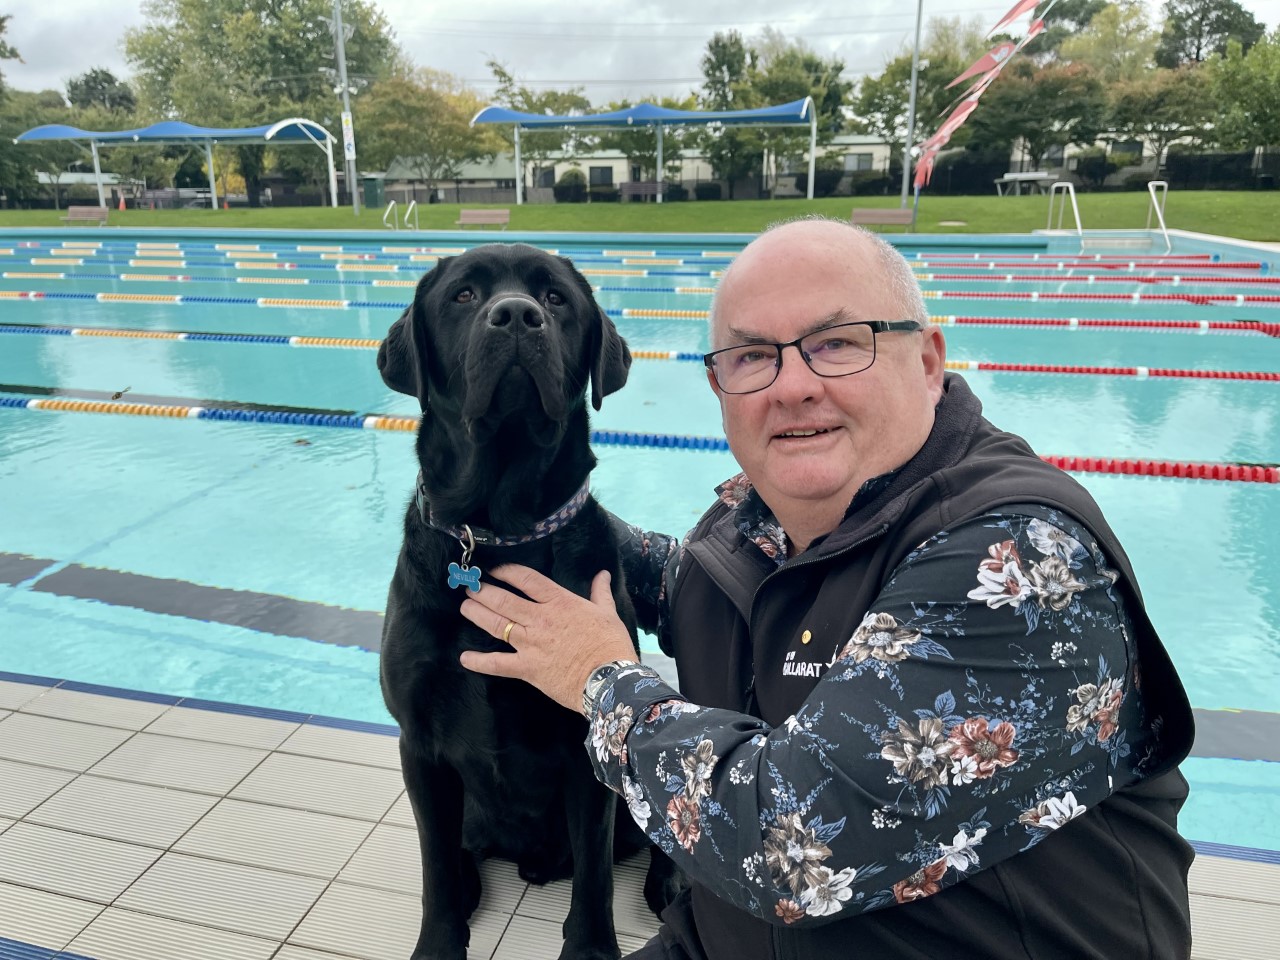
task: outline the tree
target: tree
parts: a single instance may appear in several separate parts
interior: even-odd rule
[[[1280,27],[1273,33],[1256,44],[1246,54],[1241,44],[1230,40],[1225,57],[1210,62],[1212,98],[1219,110],[1214,129],[1214,137],[1222,146],[1243,148],[1280,144],[1280,59]]]
[[[20,201],[35,197],[41,192],[36,179],[36,173],[43,173],[51,183],[55,206],[61,207],[60,179],[68,172],[79,165],[85,158],[83,150],[70,142],[54,141],[12,145],[12,138],[27,129],[44,124],[69,122],[72,117],[60,91],[48,90],[37,93],[12,90],[5,92],[0,108],[0,148],[0,183],[11,200]]]
[[[1061,59],[1085,65],[1102,83],[1111,84],[1139,79],[1149,73],[1159,36],[1150,23],[1143,0],[1121,0],[1110,4],[1094,15],[1084,29],[1063,41],[1058,52]]]
[[[566,91],[534,90],[520,83],[505,65],[493,58],[486,62],[498,83],[493,100],[510,109],[525,113],[556,116],[582,115],[592,111],[591,103],[579,86]],[[536,167],[548,165],[553,156],[571,158],[594,142],[575,130],[567,129],[521,133],[521,152],[522,162]],[[498,134],[509,144],[513,144],[513,134],[503,127]],[[517,176],[523,178],[523,171],[517,171]]]
[[[757,53],[746,44],[740,33],[732,30],[726,33],[714,33],[700,62],[704,78],[701,104],[705,110],[727,110],[750,109],[761,104],[751,82],[751,76],[757,65]],[[763,148],[758,132],[714,125],[706,127],[699,138],[706,158],[718,177],[728,182],[730,200],[733,196],[735,181],[751,175],[759,169]]]
[[[82,108],[97,107],[112,113],[132,113],[136,107],[136,99],[130,87],[116,78],[109,70],[102,68],[93,68],[67,82],[67,98],[73,107]]]
[[[1164,7],[1165,22],[1156,54],[1156,64],[1170,69],[1187,62],[1203,62],[1215,53],[1225,54],[1229,40],[1237,40],[1245,53],[1263,37],[1266,28],[1235,0],[1167,0]]]
[[[1121,81],[1110,89],[1111,126],[1118,133],[1130,139],[1140,139],[1149,144],[1157,162],[1161,163],[1165,151],[1170,143],[1187,136],[1201,137],[1218,110],[1210,91],[1211,80],[1208,66],[1188,64],[1175,70],[1156,69],[1138,77]]]
[[[420,69],[381,81],[370,89],[362,109],[366,133],[362,150],[369,164],[385,168],[398,159],[431,189],[438,179],[456,178],[463,164],[493,157],[504,145],[493,130],[470,128],[470,120],[482,106],[479,96],[455,77],[442,71]]]
[[[291,116],[305,116],[337,131],[341,100],[335,89],[330,0],[151,0],[144,6],[148,24],[125,33],[125,55],[135,69],[138,98],[143,115],[155,119],[173,116],[195,118],[205,125],[257,125]],[[369,0],[345,0],[343,17],[353,34],[346,44],[349,80],[358,87],[392,73],[399,59],[386,19]],[[261,175],[274,158],[264,146],[235,147],[237,166],[245,179],[250,205],[257,205]],[[309,163],[319,166],[318,154]]]
[[[974,142],[1010,143],[1021,138],[1033,167],[1037,169],[1049,147],[1093,143],[1103,128],[1106,107],[1104,90],[1100,82],[1083,66],[1053,64],[1037,69],[1030,60],[1019,59],[1012,62],[984,94],[979,107],[968,121]]]
[[[1043,16],[1045,31],[1028,43],[1021,53],[1040,63],[1046,63],[1056,58],[1060,47],[1068,39],[1078,34],[1085,29],[1096,15],[1110,5],[1106,0],[1058,0]]]

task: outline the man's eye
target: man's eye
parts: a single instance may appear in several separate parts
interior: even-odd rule
[[[554,306],[564,305],[565,300],[558,292],[553,291],[549,291],[546,296],[547,302]]]
[[[475,298],[474,292],[468,288],[462,290],[455,295],[455,301],[459,303],[467,303],[472,302]]]

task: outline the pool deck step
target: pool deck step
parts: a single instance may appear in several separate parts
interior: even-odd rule
[[[0,956],[110,960],[403,960],[413,948],[420,912],[416,831],[399,772],[393,736],[114,698],[109,696],[0,681]],[[1196,960],[1264,960],[1280,939],[1280,865],[1201,855],[1191,871]],[[482,866],[483,898],[471,925],[470,960],[540,960],[558,957],[570,885],[529,886],[506,861],[488,861]],[[621,863],[616,871],[615,924],[624,956],[655,934],[658,924],[643,903],[644,856]]]

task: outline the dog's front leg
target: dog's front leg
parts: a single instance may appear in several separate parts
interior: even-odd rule
[[[573,861],[572,897],[570,909],[563,925],[564,942],[559,960],[617,960],[620,956],[613,919],[613,875],[612,856],[616,796],[594,778],[589,762],[583,757],[580,762],[570,762],[566,778],[566,808]]]
[[[400,746],[403,775],[414,813],[420,843],[423,883],[421,928],[411,960],[466,960],[469,937],[467,917],[474,905],[472,888],[478,885],[474,863],[462,847],[464,786],[455,770],[443,762],[430,760],[407,750],[403,733]]]

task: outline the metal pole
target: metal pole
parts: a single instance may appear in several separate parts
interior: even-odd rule
[[[523,205],[523,170],[521,164],[520,133],[520,128],[518,124],[514,127],[514,159],[516,171],[516,205]]]
[[[106,208],[106,202],[98,152],[96,142],[91,140],[91,146],[98,194],[99,206]],[[55,182],[54,187],[56,198],[57,186]]]
[[[352,201],[353,212],[357,217],[360,212],[359,192],[356,180],[356,170],[353,125],[351,114],[347,69],[345,54],[345,37],[341,11],[341,0],[334,0],[334,27],[339,76],[343,106],[344,149],[346,178]]]
[[[912,162],[911,150],[914,140],[918,78],[920,54],[920,36],[921,32],[923,0],[918,0],[909,97],[907,138],[904,144],[903,169],[900,207],[906,209]]]
[[[811,118],[808,177],[807,190],[807,199],[811,201],[814,197],[814,185],[816,169],[816,138],[817,122],[815,105]]]
[[[658,185],[658,189],[656,197],[656,203],[663,203],[663,188],[665,181],[663,163],[663,126],[660,122],[657,126],[657,141],[656,178]]]
[[[218,209],[216,185],[211,145],[210,141],[206,140],[205,145],[206,158],[209,170],[209,177],[211,201],[211,209]]]
[[[338,202],[336,176],[336,172],[333,161],[332,141],[326,137],[324,143],[324,147],[327,157],[329,184],[331,200],[331,207],[338,208]]]

